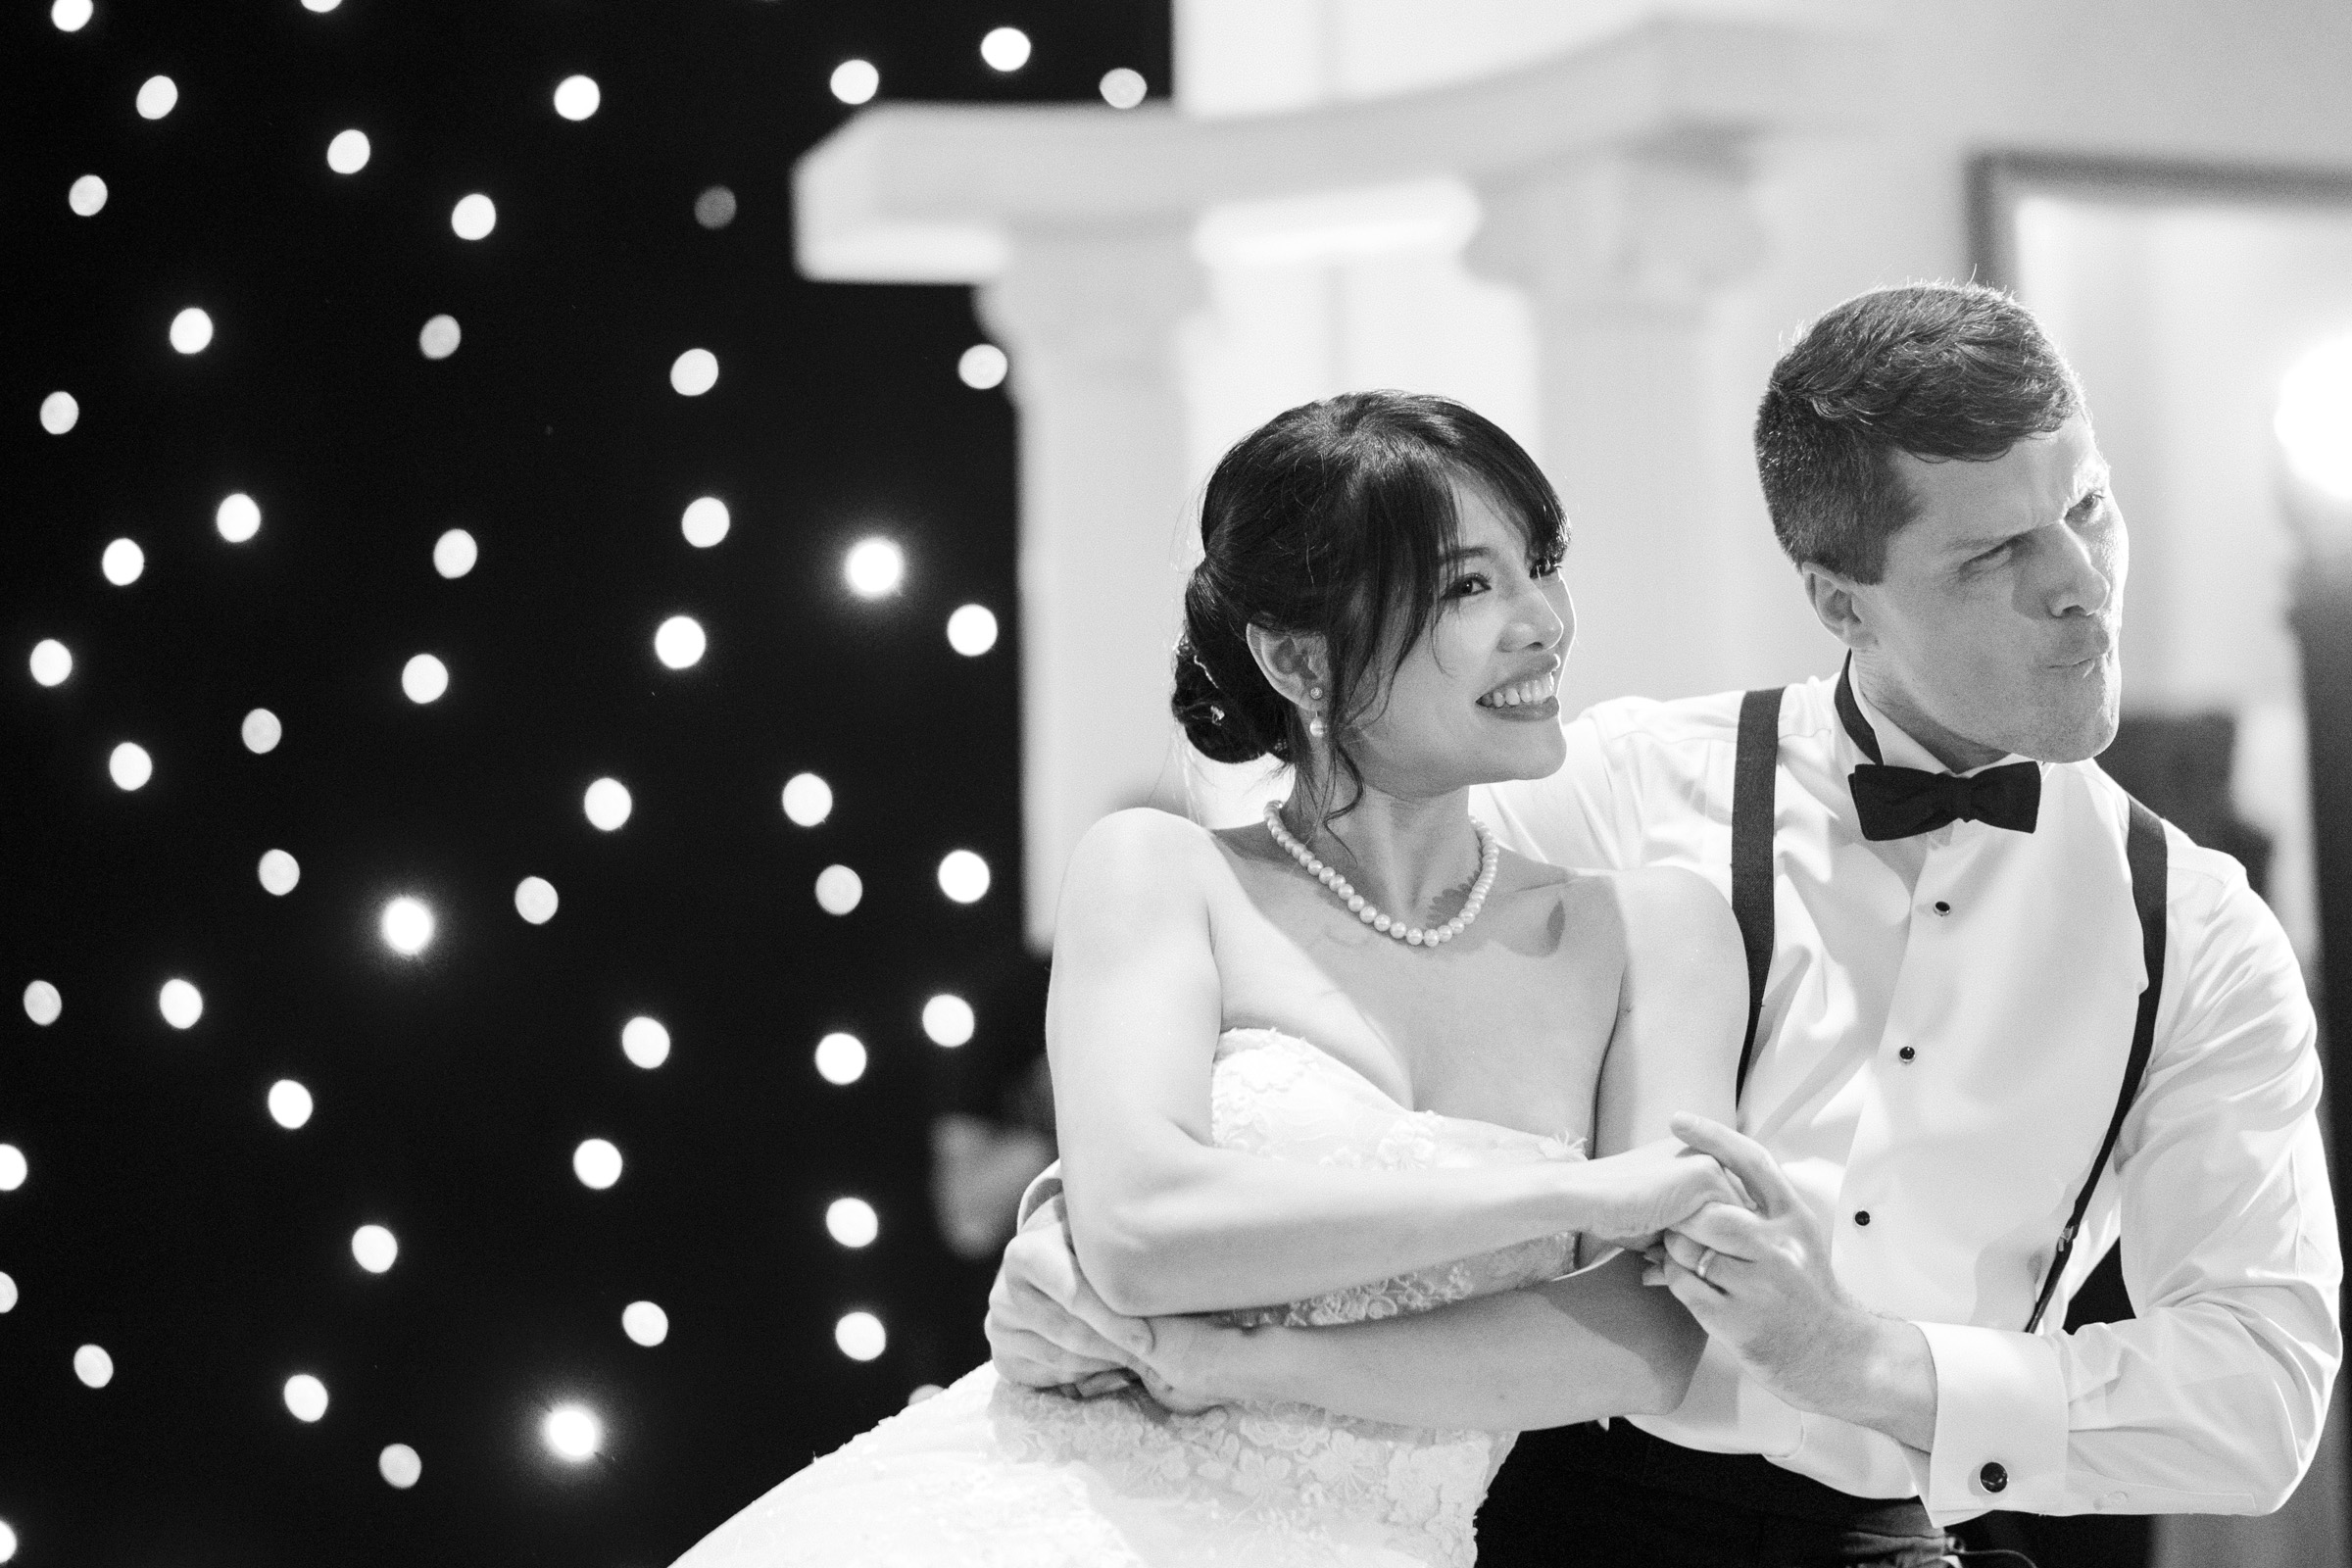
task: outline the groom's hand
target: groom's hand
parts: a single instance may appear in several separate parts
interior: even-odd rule
[[[1068,1239],[1059,1197],[1041,1206],[1006,1248],[991,1293],[985,1326],[995,1367],[1004,1379],[1034,1388],[1064,1388],[1085,1396],[1104,1392],[1133,1382],[1129,1354],[1089,1324],[1079,1311],[1107,1324],[1125,1322],[1101,1302],[1083,1277]]]
[[[1740,1180],[1755,1203],[1752,1208],[1716,1202],[1671,1228],[1644,1282],[1666,1286],[1757,1383],[1795,1407],[1870,1427],[1923,1451],[1933,1445],[1936,1408],[1935,1371],[1924,1334],[1913,1324],[1870,1312],[1844,1292],[1833,1274],[1831,1236],[1763,1146],[1706,1118],[1682,1114],[1674,1119],[1673,1131],[1692,1148],[1711,1155]]]

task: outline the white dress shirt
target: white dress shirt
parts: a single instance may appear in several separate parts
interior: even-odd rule
[[[1925,1455],[1872,1430],[1794,1410],[1743,1376],[1711,1345],[1682,1409],[1641,1426],[1694,1449],[1753,1452],[1857,1496],[1920,1496],[1939,1525],[1996,1507],[2041,1512],[2261,1512],[2279,1505],[2311,1462],[2340,1353],[2338,1242],[2316,1111],[2322,1085],[2314,1018],[2289,943],[2235,862],[2170,828],[2166,963],[2152,1054],[2141,1089],[2039,1333],[2022,1333],[2054,1245],[2112,1115],[2145,973],[2126,858],[2127,796],[2092,762],[2045,765],[2037,828],[2029,835],[1967,820],[1903,841],[1863,840],[1846,780],[1863,758],[1837,717],[1831,679],[1790,687],[1783,704],[1776,807],[1775,947],[1740,1125],[1776,1156],[1830,1229],[1838,1279],[1865,1306],[1918,1323],[1929,1342],[1938,1386],[1934,1449]],[[1732,778],[1740,693],[1668,703],[1632,699],[1600,705],[1567,725],[1568,761],[1553,777],[1476,791],[1472,807],[1520,852],[1567,867],[1685,866],[1728,894]],[[2068,1299],[2119,1235],[2135,1320],[2061,1332]],[[1888,764],[1946,771],[1912,739],[1863,703]]]

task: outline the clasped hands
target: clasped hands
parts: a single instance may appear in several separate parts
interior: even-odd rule
[[[1891,1325],[1857,1306],[1833,1278],[1828,1232],[1761,1145],[1706,1117],[1684,1115],[1673,1120],[1674,1141],[1661,1141],[1614,1161],[1625,1185],[1609,1194],[1593,1237],[1644,1253],[1646,1284],[1668,1290],[1755,1380],[1799,1408],[1839,1413],[1871,1337]],[[987,1329],[997,1369],[1009,1381],[1089,1397],[1140,1383],[1170,1409],[1199,1409],[1234,1396],[1218,1385],[1220,1337],[1246,1334],[1197,1317],[1133,1318],[1114,1312],[1087,1284],[1070,1245],[1059,1198],[1041,1207],[1009,1245],[991,1294]]]

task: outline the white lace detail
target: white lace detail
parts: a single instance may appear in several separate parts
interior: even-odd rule
[[[911,1568],[1057,1568],[1080,1563],[1131,1568],[1472,1568],[1475,1511],[1511,1440],[1504,1434],[1390,1427],[1301,1405],[1259,1404],[1176,1416],[1140,1394],[1086,1401],[1000,1383],[985,1366],[795,1476],[706,1540],[677,1568],[772,1568],[819,1562]],[[1220,1146],[1277,1158],[1385,1169],[1418,1169],[1582,1156],[1582,1144],[1404,1108],[1340,1059],[1279,1030],[1242,1029],[1223,1036],[1212,1075],[1212,1136]],[[1574,1237],[1559,1236],[1288,1304],[1226,1314],[1240,1324],[1329,1325],[1402,1315],[1554,1276],[1572,1265]]]

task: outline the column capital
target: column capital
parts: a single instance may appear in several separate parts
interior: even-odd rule
[[[1767,233],[1752,202],[1750,162],[1738,144],[1704,139],[1582,153],[1480,181],[1486,220],[1465,256],[1474,272],[1526,289],[1546,318],[1627,310],[1679,314],[1700,309],[1717,292],[1758,270],[1768,250]]]
[[[1189,225],[1171,222],[1021,227],[1014,229],[1004,267],[977,290],[976,305],[984,325],[1010,348],[1016,396],[1039,368],[1083,365],[1100,371],[1117,368],[1156,375],[1169,373],[1169,334],[1180,319],[1205,300],[1205,283],[1192,251]]]

